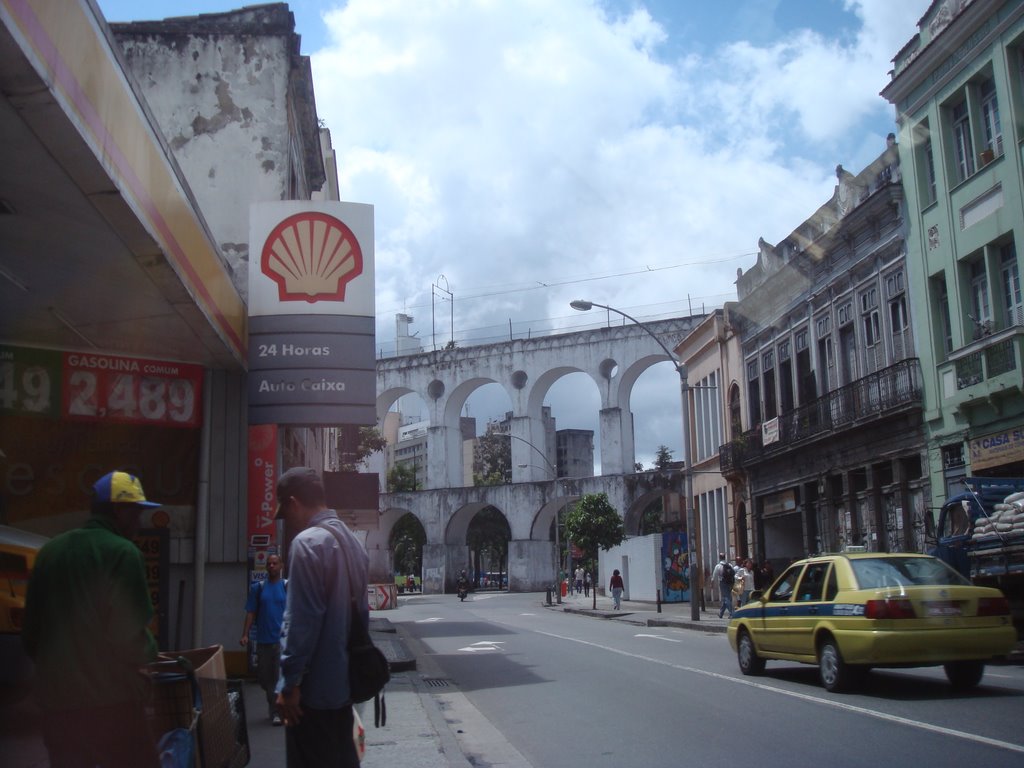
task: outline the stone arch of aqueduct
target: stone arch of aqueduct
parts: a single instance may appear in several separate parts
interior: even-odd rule
[[[604,492],[624,517],[627,534],[636,533],[641,512],[653,497],[669,495],[678,499],[680,477],[633,472],[635,456],[631,399],[636,381],[649,367],[666,359],[664,351],[642,327],[631,324],[469,347],[448,349],[377,360],[377,412],[380,419],[399,398],[412,392],[422,398],[428,410],[426,488],[415,492],[382,494],[379,529],[368,534],[372,579],[390,582],[392,571],[389,541],[394,524],[408,512],[416,516],[427,534],[422,563],[425,592],[449,591],[459,570],[469,566],[465,534],[474,514],[491,505],[504,514],[510,526],[509,581],[511,590],[540,590],[554,581],[555,549],[550,533],[556,512],[584,494]],[[579,371],[589,376],[600,394],[600,476],[553,481],[531,446],[545,446],[542,406],[550,388],[562,377]],[[504,389],[511,405],[512,483],[504,486],[463,487],[460,415],[469,396],[480,387],[494,382]],[[698,316],[649,322],[644,324],[671,350],[702,318]]]

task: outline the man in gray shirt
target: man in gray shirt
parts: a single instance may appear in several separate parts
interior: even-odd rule
[[[278,519],[284,519],[289,532],[297,532],[290,545],[288,593],[283,625],[277,703],[286,724],[286,756],[288,768],[357,768],[359,762],[352,737],[353,719],[348,673],[348,641],[354,608],[368,617],[367,584],[368,557],[362,545],[333,511],[327,508],[322,480],[315,470],[303,466],[286,471],[277,482]]]

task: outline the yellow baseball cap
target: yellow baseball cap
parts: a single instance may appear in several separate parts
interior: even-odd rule
[[[123,471],[114,471],[100,478],[92,487],[97,500],[101,502],[132,504],[152,508],[163,506],[161,504],[147,501],[140,480],[135,476]]]

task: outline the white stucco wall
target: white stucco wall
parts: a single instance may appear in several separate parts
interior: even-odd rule
[[[617,546],[605,551],[599,551],[599,585],[603,593],[610,594],[608,584],[614,569],[619,569],[622,574],[625,588],[623,598],[630,600],[649,601],[653,602],[657,600],[657,592],[661,585],[661,573],[660,564],[662,537],[659,533],[646,536],[627,539]]]
[[[280,36],[252,36],[179,34],[172,39],[160,36],[138,37],[118,36],[126,59],[178,163],[184,173],[217,244],[234,273],[233,280],[242,297],[247,297],[249,203],[285,199],[290,171],[288,111],[288,78],[291,65],[287,38]]]

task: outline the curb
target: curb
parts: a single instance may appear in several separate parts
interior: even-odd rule
[[[385,618],[371,617],[370,624],[370,635],[374,643],[384,654],[388,662],[389,671],[393,674],[398,672],[413,671],[417,669],[416,659],[398,634],[396,628],[391,624],[390,620]]]
[[[714,633],[725,634],[728,626],[717,624],[704,624],[697,622],[683,620],[660,618],[647,618],[636,616],[631,612],[599,610],[563,606],[561,611],[595,618],[618,621],[639,626],[654,627],[665,627],[685,629]],[[557,606],[549,606],[542,604],[546,608],[557,609]]]

